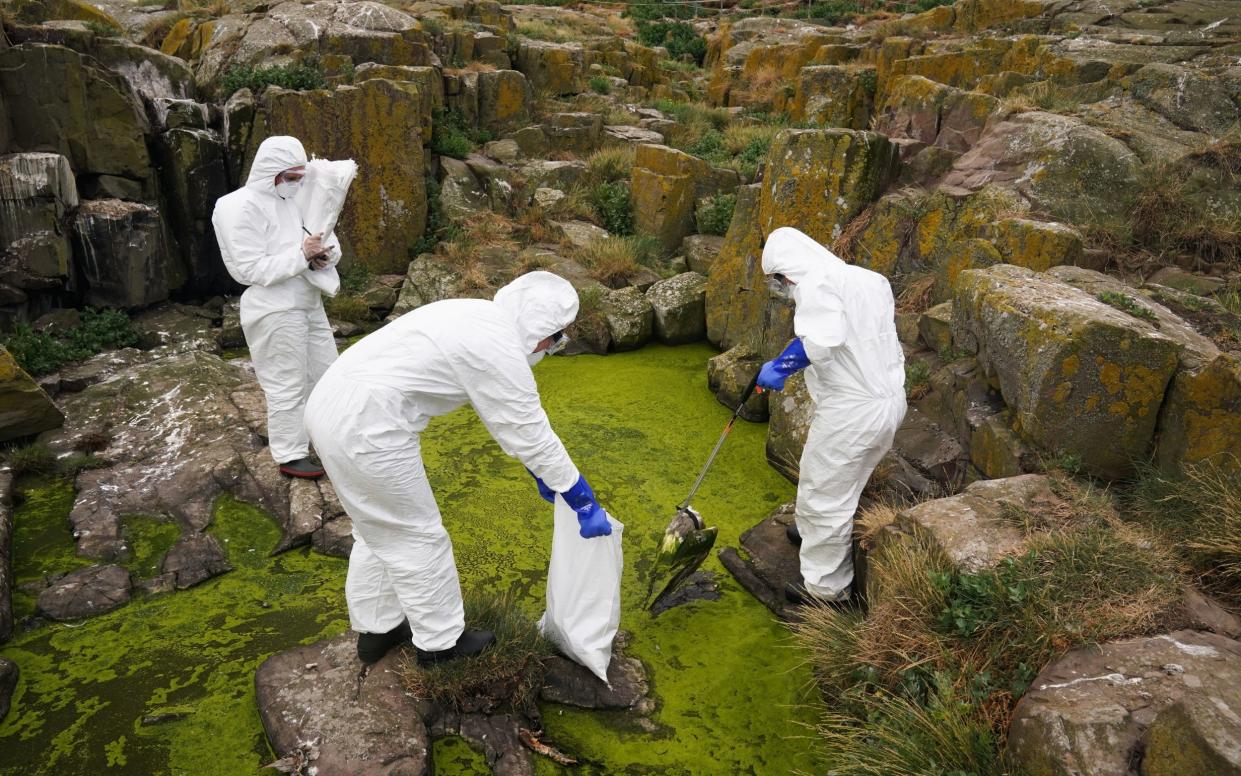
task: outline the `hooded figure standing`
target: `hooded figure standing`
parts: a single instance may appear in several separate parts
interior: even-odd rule
[[[462,598],[451,545],[421,459],[420,436],[431,419],[470,403],[501,448],[531,471],[541,496],[550,503],[558,492],[577,513],[582,537],[610,535],[611,525],[553,429],[542,406],[530,366],[566,343],[562,330],[576,318],[579,297],[569,282],[551,273],[535,271],[518,278],[497,292],[493,301],[470,299],[444,300],[415,309],[355,344],[329,369],[314,390],[307,405],[306,425],[340,500],[352,520],[354,542],[346,582],[346,597],[352,629],[358,632],[358,654],[363,663],[375,663],[394,645],[413,640],[419,662],[428,663],[479,653],[494,641],[491,632],[465,630]]]
[[[771,232],[765,243],[761,264],[773,293],[795,300],[794,331],[796,336],[780,356],[762,365],[758,386],[781,391],[788,377],[805,368],[807,388],[814,402],[814,415],[801,459],[795,525],[789,527],[789,539],[799,545],[804,589],[792,584],[785,592],[790,601],[803,604],[808,597],[829,602],[847,601],[853,579],[852,536],[854,512],[871,473],[889,448],[906,412],[904,357],[895,329],[895,304],[889,284],[883,275],[846,263],[799,230],[786,227]]]
[[[302,183],[307,158],[301,142],[291,136],[274,136],[260,143],[245,186],[217,200],[212,219],[223,260],[232,278],[248,287],[241,297],[240,320],[257,376],[267,401],[269,449],[284,475],[318,479],[325,471],[310,458],[309,443],[303,421],[305,403],[313,386],[337,357],[336,345],[324,311],[320,290],[310,279],[310,272],[333,272],[341,253],[336,235],[309,234],[294,198]]]

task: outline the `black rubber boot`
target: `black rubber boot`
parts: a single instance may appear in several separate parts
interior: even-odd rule
[[[427,665],[480,654],[495,642],[494,634],[490,631],[478,630],[466,630],[461,635],[454,646],[443,650],[433,651],[425,651],[417,648],[417,660],[420,665]]]
[[[309,457],[299,459],[283,463],[279,465],[279,471],[286,476],[307,479],[317,479],[324,476],[325,472],[322,466]]]
[[[383,657],[394,647],[404,642],[410,642],[412,638],[412,632],[407,620],[400,625],[385,633],[358,633],[357,650],[359,659],[365,664],[369,665],[379,661]]]
[[[855,608],[852,594],[841,600],[828,600],[815,597],[806,590],[803,585],[796,583],[786,583],[784,590],[785,600],[794,605],[803,606],[812,604],[825,606],[842,611],[848,611]]]
[[[795,522],[786,526],[786,537],[791,544],[795,546],[800,546],[802,543],[802,538]]]

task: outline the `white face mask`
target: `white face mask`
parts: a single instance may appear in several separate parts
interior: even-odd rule
[[[563,351],[567,346],[569,344],[570,338],[562,333],[545,351],[547,355],[554,355]]]
[[[773,276],[769,276],[766,280],[767,289],[772,295],[782,299],[793,300],[793,286],[789,285]]]
[[[303,180],[301,179],[290,181],[285,181],[275,184],[276,193],[281,197],[285,199],[290,199],[295,196],[302,186]]]

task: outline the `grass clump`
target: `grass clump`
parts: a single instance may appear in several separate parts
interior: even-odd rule
[[[22,369],[34,376],[55,372],[67,364],[85,359],[105,350],[131,347],[137,344],[139,338],[128,316],[122,311],[109,309],[101,310],[90,308],[81,313],[80,322],[77,326],[55,335],[44,332],[37,332],[26,325],[19,325],[2,342]]]
[[[10,448],[3,453],[3,459],[13,471],[14,477],[20,477],[24,475],[66,477],[72,477],[82,470],[100,468],[107,465],[105,461],[92,452],[86,451],[73,452],[65,456],[58,456],[46,443],[36,442],[28,445]]]
[[[908,360],[905,365],[905,391],[908,399],[914,401],[924,397],[930,390],[930,383],[931,371],[929,366],[925,361]]]
[[[1132,297],[1126,294],[1112,291],[1104,291],[1095,295],[1098,300],[1108,305],[1135,317],[1150,321],[1154,321],[1157,317],[1152,311],[1141,305]]]
[[[600,75],[594,75],[588,81],[588,86],[592,92],[603,95],[608,95],[611,91],[611,83],[607,77]]]
[[[1052,481],[1059,500],[1018,521],[1027,538],[1021,552],[989,568],[968,572],[954,566],[931,536],[917,530],[885,541],[869,556],[868,615],[812,606],[795,629],[797,640],[807,650],[827,708],[818,725],[828,772],[856,775],[901,774],[1004,774],[1002,751],[1012,709],[1041,667],[1076,646],[1161,630],[1181,599],[1177,560],[1147,536],[1121,521],[1109,497],[1062,477]],[[880,506],[864,515],[861,522],[873,531],[894,518],[894,508]]]
[[[690,24],[679,21],[638,21],[637,34],[640,42],[648,46],[657,47],[661,46],[666,48],[672,58],[677,60],[692,59],[696,65],[701,66],[706,55],[707,45],[705,38],[697,34]]]
[[[634,231],[634,219],[630,191],[626,181],[614,181],[597,184],[590,191],[590,200],[598,218],[605,229],[614,235],[632,235]]]
[[[86,28],[99,37],[118,37],[124,34],[123,30],[114,24],[107,22],[103,22],[91,20],[85,22]]]
[[[316,60],[306,60],[285,65],[258,66],[244,65],[234,65],[229,67],[220,79],[218,96],[222,101],[243,88],[249,88],[256,96],[269,86],[276,86],[287,89],[302,91],[327,88],[327,83],[321,64]]]
[[[621,287],[636,275],[641,267],[652,267],[657,264],[660,256],[660,247],[657,241],[650,236],[614,236],[599,240],[582,249],[578,253],[579,260],[588,267],[593,278],[610,287]]]
[[[365,323],[373,319],[373,313],[365,300],[353,294],[340,293],[335,297],[327,300],[325,306],[328,316],[334,319],[359,324]]]
[[[636,153],[633,146],[626,145],[602,149],[593,153],[586,159],[587,169],[587,180],[592,185],[625,181],[629,179],[634,165]]]
[[[726,234],[732,220],[736,204],[736,194],[727,193],[708,198],[698,209],[696,214],[697,226],[700,234],[722,236]]]
[[[462,114],[456,110],[436,110],[433,117],[431,148],[435,154],[460,159],[464,159],[480,145],[490,141],[492,137],[490,132],[469,126]]]
[[[535,622],[517,605],[516,596],[509,592],[500,595],[467,594],[464,601],[466,621],[469,627],[490,630],[495,634],[496,643],[481,655],[456,660],[424,668],[408,657],[401,663],[400,672],[403,684],[412,695],[453,713],[493,713],[507,711],[526,713],[534,709],[544,674],[544,662],[555,653],[552,645],[541,635]]]

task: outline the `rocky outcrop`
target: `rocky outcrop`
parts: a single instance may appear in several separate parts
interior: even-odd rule
[[[838,65],[813,65],[800,69],[796,84],[796,91],[789,109],[794,121],[827,128],[842,128],[860,130],[869,128],[877,79],[875,69]]]
[[[525,75],[534,91],[551,95],[570,95],[585,92],[584,53],[581,44],[565,44],[521,38],[517,52],[516,69]]]
[[[638,145],[631,177],[631,186],[635,228],[641,233],[655,236],[667,251],[675,252],[685,237],[695,231],[695,207],[699,199],[736,188],[736,174],[727,170],[716,170],[699,158],[666,146]]]
[[[38,597],[38,609],[41,614],[53,620],[66,621],[104,614],[128,603],[131,595],[131,583],[128,571],[117,565],[102,565],[88,567],[65,575],[40,593]]]
[[[1241,643],[1212,633],[1184,630],[1157,636],[1133,639],[1074,650],[1043,669],[1016,707],[1008,736],[1008,756],[1033,773],[1069,776],[1139,773],[1152,775],[1241,773],[1241,741],[1238,737],[1236,708],[1241,708]]]
[[[180,538],[166,553],[161,564],[161,573],[166,576],[174,587],[179,590],[191,587],[232,569],[224,551],[212,535],[200,533]]]
[[[722,404],[730,409],[736,409],[744,392],[756,375],[763,362],[754,351],[742,344],[708,360],[707,368],[708,387]],[[765,392],[755,392],[747,401],[739,416],[747,421],[760,422],[767,421],[769,394]]]
[[[696,273],[686,272],[656,283],[646,292],[646,298],[653,309],[654,319],[654,332],[657,339],[667,344],[680,344],[700,340],[705,334],[705,296],[706,278]]]
[[[430,772],[430,738],[422,719],[425,712],[403,686],[399,672],[400,650],[394,650],[365,672],[356,654],[356,634],[350,632],[328,641],[296,648],[270,657],[259,668],[255,678],[256,700],[264,728],[277,756],[290,763],[300,762],[325,774],[335,773],[420,776]]]
[[[33,152],[0,156],[0,255],[4,256],[0,277],[0,303],[18,305],[26,302],[27,294],[61,286],[73,278],[73,249],[71,213],[79,204],[77,188],[68,159],[58,154]]]
[[[654,335],[655,313],[653,306],[642,291],[635,287],[606,291],[602,303],[602,311],[610,336],[612,347],[617,351],[635,350],[649,342]]]
[[[167,300],[172,290],[185,282],[178,266],[168,261],[170,242],[158,209],[148,205],[116,199],[84,200],[77,212],[74,226],[81,256],[79,268],[87,286],[85,301],[95,306],[135,308]]]
[[[60,427],[64,421],[64,416],[44,390],[19,366],[8,351],[0,346],[0,442],[27,436]]]

